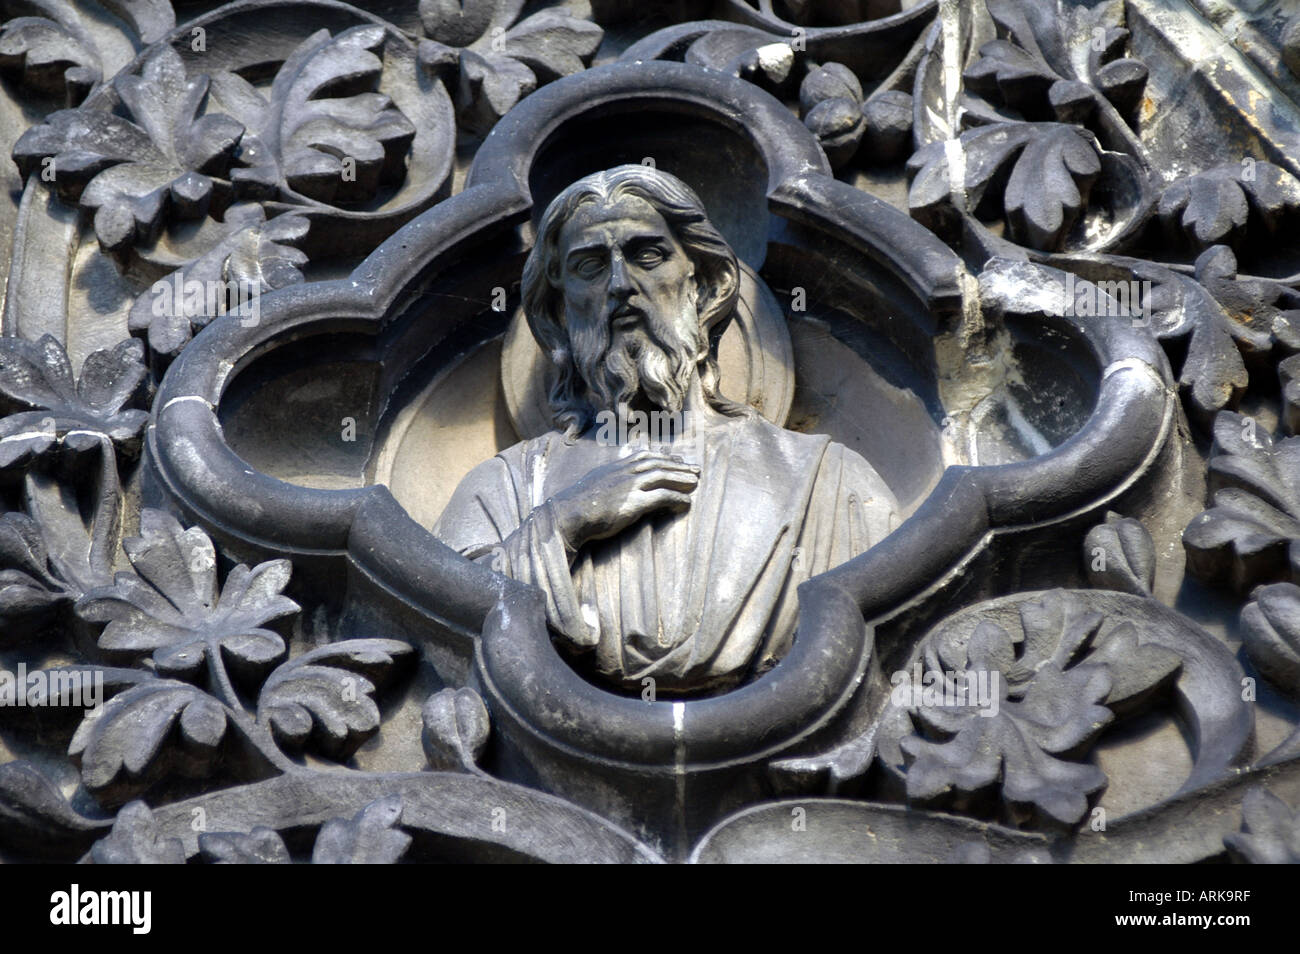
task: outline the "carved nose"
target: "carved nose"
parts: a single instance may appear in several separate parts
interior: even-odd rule
[[[621,257],[616,256],[612,262],[609,284],[609,294],[613,297],[619,299],[626,299],[632,293],[632,287],[625,263]]]

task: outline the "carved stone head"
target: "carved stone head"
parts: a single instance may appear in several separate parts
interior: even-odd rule
[[[733,250],[709,220],[697,195],[677,177],[645,165],[626,165],[583,177],[552,200],[541,220],[537,241],[524,269],[522,295],[528,323],[543,350],[553,358],[559,372],[549,397],[556,422],[572,434],[584,430],[599,410],[614,410],[638,400],[676,412],[697,374],[707,400],[723,409],[732,405],[718,393],[716,343],[734,310],[739,290],[739,268]]]

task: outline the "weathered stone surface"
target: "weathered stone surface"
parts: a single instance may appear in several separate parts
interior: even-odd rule
[[[13,161],[0,175],[0,244],[7,250],[0,343],[0,860],[114,863],[401,863],[434,861],[1091,863],[1296,862],[1300,783],[1300,364],[1300,80],[1295,76],[1297,20],[1256,3],[985,0],[969,3],[691,3],[211,2],[100,7],[76,0],[17,7],[0,29],[0,138]]]

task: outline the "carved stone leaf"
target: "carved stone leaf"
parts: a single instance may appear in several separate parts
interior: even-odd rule
[[[989,98],[997,97],[1012,108],[1029,116],[1045,103],[1048,89],[1061,78],[1045,63],[1008,40],[998,39],[985,44],[980,49],[980,58],[964,72],[964,79],[971,90]]]
[[[1254,592],[1252,601],[1241,610],[1241,620],[1244,642],[1249,656],[1266,678],[1277,687],[1290,694],[1300,694],[1300,588],[1291,583],[1278,583],[1261,587]]]
[[[1188,242],[1198,250],[1217,244],[1237,240],[1247,225],[1252,208],[1263,225],[1272,227],[1282,214],[1300,209],[1300,181],[1283,169],[1266,162],[1254,162],[1249,165],[1229,163],[1175,181],[1162,194],[1158,208],[1159,215],[1170,227],[1180,230]]]
[[[980,707],[920,707],[915,711],[922,722],[948,738],[938,743],[914,735],[902,740],[901,747],[911,760],[905,775],[909,799],[925,802],[955,790],[969,795],[999,783],[1004,798],[1015,804],[1031,804],[1062,824],[1073,824],[1087,809],[1087,795],[1105,786],[1107,777],[1095,766],[1064,761],[1053,756],[1073,749],[1095,735],[1113,716],[1101,703],[1110,691],[1111,679],[1104,665],[1080,665],[1064,671],[1053,659],[1039,667],[1018,701],[1007,697],[1009,679],[998,680],[1001,697],[996,715],[980,715]],[[1011,636],[996,624],[982,624],[970,638],[970,671],[1003,671],[1012,655]]]
[[[69,597],[55,586],[17,570],[5,569],[0,571],[0,630],[3,634],[2,642],[6,644],[14,640],[31,635],[48,622]]]
[[[1066,598],[1062,593],[1055,591],[1045,595],[1041,601],[1024,603],[1019,610],[1024,633],[1020,655],[1003,672],[1013,685],[1020,685],[1033,680],[1037,673],[1047,665],[1063,669],[1082,654],[1091,644],[1103,620],[1102,614],[1081,603]]]
[[[24,133],[14,148],[14,158],[25,176],[44,169],[46,160],[53,161],[54,182],[61,195],[94,213],[95,230],[103,251],[121,257],[137,242],[146,244],[156,237],[168,212],[181,219],[205,216],[214,190],[213,176],[225,175],[244,128],[225,115],[200,115],[207,97],[207,77],[187,78],[182,60],[170,46],[162,46],[147,60],[140,75],[119,75],[113,85],[130,119],[102,110],[64,110]]]
[[[1114,589],[1139,595],[1150,595],[1155,574],[1155,551],[1154,544],[1144,525],[1139,521],[1110,512],[1106,516],[1106,520],[1089,531],[1084,543],[1084,556],[1090,583],[1097,588]]]
[[[117,816],[110,835],[95,843],[90,853],[97,864],[185,864],[186,858],[183,844],[179,839],[166,837],[160,833],[151,809],[143,801],[134,801],[123,807]]]
[[[1207,582],[1218,583],[1226,582],[1239,592],[1244,592],[1257,582],[1289,573],[1295,574],[1300,566],[1300,555],[1294,544],[1300,536],[1300,525],[1289,515],[1271,506],[1256,496],[1231,487],[1214,494],[1214,506],[1196,517],[1185,530],[1183,540],[1188,553],[1188,567],[1192,573]]]
[[[1300,814],[1293,812],[1285,802],[1259,785],[1248,791],[1242,802],[1242,832],[1226,836],[1223,841],[1230,854],[1240,861],[1256,864],[1300,864]]]
[[[235,175],[235,182],[253,186],[254,195],[268,187],[270,178],[307,197],[332,204],[370,201],[382,183],[399,179],[404,172],[403,160],[416,130],[386,95],[376,92],[384,66],[381,54],[386,35],[383,27],[367,26],[347,30],[334,37],[322,29],[304,41],[281,67],[273,83],[268,104],[246,82],[238,100],[255,112],[247,117],[260,132],[240,158],[253,171]],[[223,93],[240,85],[232,76],[223,79]]]
[[[291,862],[290,854],[281,837],[275,830],[265,827],[257,827],[248,833],[201,833],[198,837],[199,850],[206,862],[219,864],[287,864]]]
[[[1133,280],[1150,283],[1148,299],[1152,332],[1163,341],[1186,342],[1186,353],[1179,372],[1180,391],[1190,416],[1195,422],[1208,429],[1217,413],[1225,408],[1235,408],[1248,385],[1249,378],[1236,337],[1241,331],[1205,287],[1192,278],[1150,263],[1138,262],[1133,269]]]
[[[410,645],[400,641],[380,639],[348,640],[318,649],[284,663],[266,679],[258,703],[258,721],[269,727],[277,741],[287,748],[299,749],[310,743],[312,748],[335,760],[345,761],[380,727],[380,711],[371,696],[401,663],[408,662],[414,653]]]
[[[1103,93],[1126,116],[1138,102],[1147,78],[1147,69],[1140,61],[1122,57],[1129,32],[1122,28],[1124,6],[1114,1],[1087,6],[1041,0],[1027,4],[1010,0],[991,0],[985,5],[1002,32],[1012,39],[994,41],[981,48],[981,59],[966,74],[970,88],[986,96],[996,95],[1009,106],[1030,117],[1043,113],[1049,99],[1060,119],[1071,113],[1081,120],[1093,107],[1090,85]],[[1060,106],[1073,100],[1064,110]]]
[[[61,195],[73,201],[79,197],[87,182],[103,170],[120,162],[143,159],[161,162],[163,157],[142,128],[116,114],[95,110],[62,110],[48,115],[44,122],[29,129],[19,138],[13,149],[13,157],[24,177],[41,173],[43,160],[54,158],[55,186]]]
[[[368,804],[350,820],[334,819],[325,823],[318,834],[312,857],[312,864],[394,864],[401,860],[411,842],[411,837],[399,829],[402,812],[401,796],[391,795]]]
[[[8,838],[21,840],[36,847],[42,845],[47,846],[60,834],[83,832],[93,829],[95,824],[74,810],[55,783],[29,761],[15,760],[0,765],[0,829]]]
[[[98,57],[65,27],[53,20],[41,17],[17,17],[6,22],[0,30],[0,71],[17,76],[24,85],[44,95],[62,97],[70,107],[76,105],[101,78]]]
[[[48,566],[54,572],[49,584],[77,598],[90,589],[107,584],[112,579],[112,569],[117,553],[121,516],[121,502],[111,460],[101,468],[101,481],[95,489],[95,505],[88,518],[83,515],[76,488],[40,472],[29,473],[25,480],[25,506],[39,528],[48,556]],[[102,479],[104,469],[110,472],[108,481]]]
[[[1296,467],[1300,465],[1300,442],[1289,438],[1276,441],[1250,418],[1231,412],[1224,412],[1216,418],[1214,430],[1215,455],[1209,464],[1217,487],[1239,487],[1294,515],[1300,512],[1300,488],[1294,481]]]
[[[156,237],[169,210],[179,219],[205,216],[213,191],[213,176],[224,175],[245,128],[227,116],[216,114],[200,116],[208,94],[208,77],[188,78],[180,56],[169,46],[163,46],[147,60],[140,75],[121,74],[113,85],[134,122],[115,117],[99,118],[92,113],[56,113],[44,124],[26,132],[14,149],[21,167],[32,170],[46,157],[54,157],[56,180],[64,189],[63,174],[72,174],[67,185],[83,207],[93,212],[96,235],[105,254],[121,254],[138,241],[147,242]]]
[[[499,53],[462,50],[459,57],[460,72],[456,98],[459,121],[467,130],[483,135],[522,98],[537,88],[537,78],[531,69],[521,62]]]
[[[458,47],[468,46],[482,37],[490,37],[495,29],[503,29],[514,21],[524,6],[524,0],[419,0],[418,11],[425,31],[429,37],[443,44]]]
[[[0,474],[22,474],[33,460],[59,447],[73,455],[98,451],[103,441],[109,441],[128,458],[138,455],[143,426],[148,416],[146,411],[123,408],[139,388],[145,374],[140,344],[128,338],[113,348],[93,353],[84,363],[80,382],[76,381],[64,347],[49,334],[34,342],[11,336],[0,338],[0,403],[11,409],[32,408],[0,419]]]
[[[1102,702],[1113,710],[1123,704],[1131,704],[1165,681],[1181,667],[1181,659],[1177,654],[1155,644],[1141,644],[1136,628],[1126,621],[1109,628],[1103,614],[1091,608],[1086,600],[1062,591],[1051,591],[1040,600],[1022,604],[1019,611],[1024,634],[1020,656],[1004,675],[1014,688],[1032,681],[1045,664],[1062,669],[1072,664],[1107,667],[1112,686]]]
[[[36,577],[48,586],[57,583],[50,574],[47,548],[39,527],[31,517],[19,511],[11,511],[0,515],[0,568],[4,568],[6,572],[17,572],[29,577]]]
[[[1140,642],[1138,630],[1130,623],[1124,622],[1110,630],[1105,636],[1099,638],[1096,646],[1084,659],[1087,664],[1104,664],[1112,677],[1112,685],[1103,703],[1116,713],[1135,708],[1157,687],[1167,682],[1182,668],[1182,659],[1177,653],[1158,645]]]
[[[137,122],[148,132],[152,143],[181,171],[192,171],[204,176],[225,174],[244,130],[241,124],[222,114],[201,115],[209,90],[209,77],[203,74],[189,79],[182,60],[169,46],[162,46],[145,64],[140,75],[126,74],[115,79],[114,86]]]
[[[1085,41],[1091,41],[1093,27],[1114,25],[1122,11],[1115,2],[1104,2],[1092,8],[1077,9],[1071,4],[1050,0],[1038,3],[1025,3],[1018,0],[987,0],[986,6],[990,15],[1004,33],[1011,35],[1021,47],[1034,53],[1037,59],[1059,66],[1060,75],[1082,76],[1070,71],[1074,63],[1067,54],[1068,47],[1087,48]]]
[[[1251,359],[1268,353],[1277,340],[1288,354],[1300,344],[1300,337],[1296,337],[1296,325],[1300,315],[1300,294],[1280,283],[1264,279],[1238,277],[1236,257],[1227,246],[1216,245],[1203,252],[1195,262],[1196,281],[1207,290],[1224,312],[1224,324],[1245,357]]]
[[[305,281],[301,268],[307,261],[306,254],[294,246],[305,239],[311,224],[301,215],[285,214],[265,222],[260,206],[246,205],[227,210],[227,221],[234,216],[248,224],[238,225],[212,247],[138,297],[131,310],[127,324],[132,333],[145,335],[151,352],[166,364],[175,357],[200,329],[220,314],[234,314],[250,321],[257,302],[250,297]],[[222,289],[222,297],[210,299],[205,290],[211,288]],[[190,295],[190,288],[206,292],[202,295]]]
[[[1226,581],[1242,592],[1257,583],[1300,575],[1300,508],[1295,475],[1300,472],[1300,438],[1287,438],[1276,442],[1250,419],[1226,410],[1214,420],[1215,443],[1221,452],[1210,461],[1211,486],[1216,488],[1212,507],[1193,519],[1182,534],[1190,572],[1211,583]]]
[[[84,786],[104,803],[118,803],[147,789],[162,776],[173,771],[187,777],[205,777],[215,764],[219,746],[228,728],[226,710],[217,700],[189,684],[168,680],[157,680],[132,688],[114,697],[96,714],[88,714],[70,742],[69,753],[81,768]]]
[[[423,741],[426,754],[432,767],[439,770],[473,770],[486,745],[490,729],[488,712],[477,692],[464,686],[459,689],[446,688],[430,696],[423,709]]]
[[[184,530],[175,519],[165,512],[147,509],[141,513],[141,536],[125,542],[128,554],[132,557],[136,574],[119,574],[120,599],[139,610],[163,609],[165,602],[170,608],[166,621],[180,628],[189,608],[210,609],[215,602],[216,588],[215,551],[209,538],[199,527]],[[158,648],[143,642],[137,645],[124,634],[132,621],[110,617],[111,621],[105,632],[106,648]],[[87,601],[85,617],[96,622],[98,613]],[[148,590],[141,590],[141,581],[150,585]]]
[[[1101,614],[1076,601],[1066,599],[1059,591],[1045,594],[1041,601],[1021,605],[1020,612],[1023,634],[1013,636],[991,622],[981,623],[981,640],[977,643],[973,636],[969,644],[959,638],[956,632],[942,629],[926,643],[923,654],[927,669],[937,672],[962,671],[971,667],[977,645],[982,647],[988,661],[997,665],[1000,676],[1017,690],[1033,678],[1039,669],[1049,664],[1064,668],[1081,655],[1091,642],[1102,622]]]
[[[110,419],[119,414],[138,390],[145,375],[141,351],[135,343],[125,339],[113,348],[96,351],[85,359],[77,385],[77,394],[81,403],[105,419]]]
[[[561,10],[544,10],[526,18],[508,30],[501,39],[505,54],[527,66],[543,84],[552,80],[579,72],[588,66],[603,38],[603,29],[591,21],[573,16]]]
[[[966,637],[961,627],[940,628],[922,648],[927,687],[953,694],[944,704],[924,696],[921,686],[912,686],[911,703],[897,702],[886,713],[909,711],[921,736],[905,720],[884,730],[909,758],[905,779],[909,798],[920,802],[945,801],[957,793],[969,796],[997,786],[1006,802],[1032,806],[1059,823],[1072,824],[1086,812],[1087,796],[1106,784],[1106,776],[1095,767],[1076,761],[1102,728],[1113,720],[1113,710],[1131,710],[1181,670],[1181,656],[1156,644],[1144,644],[1133,624],[1110,626],[1085,595],[1052,590],[1037,601],[1020,603],[1019,636],[986,618]],[[986,701],[973,695],[984,687],[995,697]]]
[[[959,137],[966,157],[965,189],[969,206],[974,210],[987,200],[986,193],[1004,166],[1014,162],[1001,201],[1014,241],[1040,250],[1058,249],[1083,208],[1088,189],[1102,168],[1092,135],[1076,126],[1053,123],[1002,123],[971,130]],[[922,222],[950,201],[949,170],[943,142],[936,142],[923,147],[908,160],[907,167],[914,177],[909,193],[909,209]]]
[[[1179,224],[1187,237],[1202,247],[1223,241],[1233,232],[1245,226],[1249,210],[1245,192],[1231,176],[1207,174],[1177,181],[1164,191],[1160,201],[1159,212],[1162,218]]]
[[[16,337],[6,337],[0,350],[0,394],[18,406],[47,409],[75,404],[77,398],[71,365],[62,346],[53,336],[45,335],[35,344]]]
[[[229,253],[223,262],[222,275],[224,280],[265,292],[301,283],[305,280],[301,269],[308,261],[308,255],[295,246],[306,238],[311,224],[305,217],[290,214],[276,217],[259,228],[247,228],[233,238]]]
[[[420,43],[420,62],[435,76],[446,76],[454,94],[460,127],[482,136],[522,98],[551,80],[577,73],[589,65],[603,38],[603,30],[594,23],[558,9],[542,10],[511,26],[525,5],[519,0],[500,2],[469,0],[423,0],[419,9],[430,40]]]
[[[1095,143],[1081,134],[1077,127],[1054,124],[1049,130],[1029,141],[1013,169],[1005,190],[1004,205],[1014,238],[1032,248],[1047,249],[1058,247],[1083,208],[1087,191],[1102,168]]]
[[[1234,408],[1248,385],[1248,375],[1238,350],[1219,321],[1199,321],[1191,336],[1187,355],[1180,373],[1180,388],[1189,398],[1203,419],[1213,416],[1216,412],[1225,408]],[[1194,295],[1190,306],[1198,310],[1209,306],[1200,295]]]
[[[0,706],[0,724],[11,723],[26,726],[35,725],[40,732],[49,731],[61,738],[68,738],[81,723],[88,712],[92,712],[106,700],[122,692],[153,680],[153,674],[138,669],[108,667],[92,664],[65,664],[46,668],[29,667],[28,699],[33,703],[39,701],[40,705],[16,706],[12,704],[15,687],[13,683],[0,687],[0,699],[7,699],[6,704]]]
[[[1288,434],[1293,436],[1300,432],[1300,355],[1293,355],[1279,363],[1278,368],[1279,382],[1282,388],[1283,410],[1283,423]]]
[[[288,560],[269,561],[251,569],[241,564],[231,570],[218,599],[216,558],[211,539],[199,528],[182,529],[175,517],[148,508],[141,513],[141,536],[123,542],[135,573],[118,573],[113,584],[88,593],[77,603],[77,614],[87,621],[108,623],[98,640],[102,649],[132,657],[151,652],[160,672],[192,679],[212,653],[221,652],[222,661],[249,679],[277,662],[286,652],[284,641],[276,632],[262,628],[265,623],[298,612],[298,605],[280,594],[289,581],[291,566]]]

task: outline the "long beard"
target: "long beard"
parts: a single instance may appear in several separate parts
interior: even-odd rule
[[[695,320],[676,323],[651,314],[637,327],[621,334],[611,343],[611,332],[607,321],[574,334],[572,342],[577,369],[586,385],[590,402],[598,409],[626,409],[641,392],[653,406],[672,412],[681,411],[692,375],[707,346],[703,331]],[[677,328],[693,324],[697,329],[694,335],[684,337]]]

